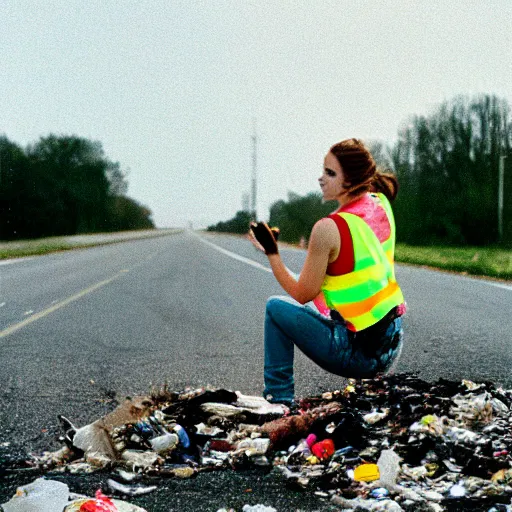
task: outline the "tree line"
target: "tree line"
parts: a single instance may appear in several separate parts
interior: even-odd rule
[[[154,228],[150,210],[126,195],[128,185],[125,173],[118,162],[114,162],[106,157],[101,143],[76,136],[59,136],[51,134],[24,148],[8,139],[5,135],[0,137],[0,239],[5,240],[23,239],[76,234]]]
[[[397,225],[397,241],[414,245],[487,245],[499,243],[512,244],[512,115],[507,101],[490,95],[482,95],[472,98],[459,96],[443,103],[431,115],[411,117],[401,128],[394,145],[373,141],[368,145],[379,167],[396,173],[400,186],[394,209]],[[290,192],[287,200],[279,200],[271,205],[269,224],[279,226],[281,230],[280,238],[285,241],[298,242],[302,236],[307,239],[315,222],[335,210],[338,203],[323,203],[320,193],[312,192],[302,197]],[[499,232],[498,210],[500,183],[500,165],[504,166],[502,224]],[[245,233],[248,226],[228,221],[220,224],[232,226],[232,232]],[[235,219],[242,219],[242,212],[237,212]],[[207,229],[218,230],[215,225]]]

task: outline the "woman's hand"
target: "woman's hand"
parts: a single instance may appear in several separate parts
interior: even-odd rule
[[[257,240],[254,235],[251,229],[249,229],[249,230],[246,237],[253,245],[257,250],[262,252],[265,253],[265,250]]]
[[[266,223],[260,222],[256,223],[252,222],[249,231],[249,239],[257,249],[263,252],[267,255],[278,254],[277,240],[279,235],[279,228],[275,227],[270,228]]]

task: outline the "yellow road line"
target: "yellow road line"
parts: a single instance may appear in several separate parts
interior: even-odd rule
[[[97,283],[58,303],[40,312],[35,314],[16,324],[10,326],[0,332],[0,338],[7,336],[32,323],[44,317],[90,293],[102,287],[125,274],[129,270],[122,270],[112,277],[106,280]]]

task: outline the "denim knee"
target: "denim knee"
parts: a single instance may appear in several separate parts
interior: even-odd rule
[[[289,297],[275,295],[277,296],[272,296],[267,299],[266,306],[266,313],[268,314],[273,311],[279,309],[288,304],[293,304],[298,305],[300,304]]]
[[[271,316],[271,312],[275,309],[276,305],[278,302],[277,298],[273,297],[271,297],[267,300],[266,307],[266,314]]]

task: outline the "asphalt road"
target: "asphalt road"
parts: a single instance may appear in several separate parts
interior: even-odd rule
[[[262,387],[264,302],[271,295],[283,293],[269,271],[265,256],[257,252],[248,241],[238,237],[205,233],[184,232],[173,235],[4,262],[0,266],[0,449],[35,451],[57,448],[57,414],[63,414],[82,426],[114,407],[116,398],[148,392],[152,385],[167,383],[171,390],[209,385],[243,391],[247,394],[261,394]],[[454,379],[491,380],[511,389],[512,385],[512,285],[400,265],[396,274],[408,304],[405,345],[397,371],[414,371],[427,381],[443,377]],[[344,385],[343,379],[324,372],[298,353],[296,357],[296,396],[312,395]],[[291,247],[280,250],[290,269],[299,273],[306,252]]]

